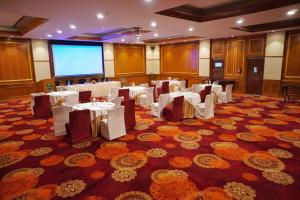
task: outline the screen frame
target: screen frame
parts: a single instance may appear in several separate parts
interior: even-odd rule
[[[100,75],[105,76],[104,58],[104,54],[103,43],[101,42],[76,41],[58,40],[49,40],[48,43],[49,53],[50,61],[50,65],[51,77],[59,78],[74,77],[83,77],[102,76]],[[103,73],[85,74],[68,75],[64,76],[57,76],[55,75],[55,71],[54,62],[52,45],[57,45],[76,46],[97,46],[102,47],[102,69]]]

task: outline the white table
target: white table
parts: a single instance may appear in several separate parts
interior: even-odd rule
[[[50,96],[50,102],[52,106],[54,106],[61,103],[65,103],[71,106],[78,104],[79,100],[79,95],[77,91],[60,91],[56,92],[51,92],[46,94]]]
[[[146,87],[140,86],[131,86],[127,87],[120,88],[122,89],[129,89],[129,92],[130,98],[134,98],[140,94],[142,94],[146,92]]]
[[[184,96],[184,100],[187,101],[195,107],[197,103],[198,105],[201,101],[200,95],[198,93],[190,92],[171,92],[173,93],[169,93],[170,98],[170,102],[174,100],[174,98],[180,96]]]
[[[198,93],[203,90],[204,90],[206,86],[212,86],[212,91],[217,94],[221,92],[222,92],[222,87],[221,85],[213,84],[193,84],[192,87],[193,92],[197,92]]]
[[[121,85],[120,81],[109,81],[107,82],[99,82],[94,84],[90,83],[86,84],[78,84],[63,86],[58,86],[56,87],[58,91],[66,90],[69,91],[78,91],[76,92],[83,91],[91,91],[92,93],[92,97],[108,96],[109,93],[110,95],[111,89],[112,88],[120,88],[121,86]]]
[[[169,82],[169,86],[180,87],[184,89],[185,89],[185,81],[173,80],[154,80],[153,83],[154,85],[155,83],[156,87],[161,87],[163,82]]]
[[[89,109],[91,114],[92,136],[97,137],[100,132],[101,124],[102,117],[107,115],[107,111],[115,106],[115,104],[110,102],[88,102],[90,103],[86,103],[78,104],[72,107],[73,110],[82,110]]]

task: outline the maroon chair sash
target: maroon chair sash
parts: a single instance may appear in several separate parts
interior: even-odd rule
[[[173,103],[170,104],[163,109],[162,114],[165,120],[170,121],[178,121],[182,119],[183,119],[184,113],[183,115],[183,110],[184,96],[180,96],[175,98],[174,99]]]
[[[201,90],[201,92],[199,94],[201,99],[201,103],[204,103],[205,101],[205,99],[207,94],[205,90]]]
[[[164,94],[169,93],[169,81],[166,81],[162,83],[161,92],[161,94]]]
[[[91,98],[91,91],[80,91],[79,94],[79,102],[81,103],[85,103],[90,102]]]
[[[33,109],[34,113],[34,117],[39,118],[47,118],[51,117],[52,113],[51,108],[50,99],[49,95],[43,95],[39,96],[35,96],[34,99],[34,104]]]
[[[70,143],[73,144],[83,141],[88,138],[92,137],[92,133],[91,120],[90,110],[86,109],[87,110],[79,110],[73,111],[69,113],[69,123],[68,123],[65,125],[67,133],[67,138]]]
[[[130,99],[132,100],[122,101],[121,106],[122,104],[125,108],[124,116],[125,120],[125,125],[126,129],[130,129],[135,127],[136,126],[135,111],[135,101],[134,99]]]
[[[206,95],[212,94],[211,93],[212,86],[211,85],[209,86],[205,86],[205,89],[204,90],[206,91]]]
[[[119,97],[122,97],[123,95],[124,99],[125,100],[130,100],[129,91],[129,89],[119,89],[118,94]]]

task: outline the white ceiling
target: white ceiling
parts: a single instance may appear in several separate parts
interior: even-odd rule
[[[207,38],[216,38],[245,35],[250,33],[230,29],[237,26],[236,21],[242,17],[245,21],[242,26],[275,21],[298,17],[300,17],[300,3],[294,5],[266,11],[240,16],[200,23],[154,14],[155,12],[185,4],[190,4],[200,7],[204,7],[224,2],[224,0],[154,0],[151,3],[144,0],[0,0],[0,25],[8,25],[13,23],[14,17],[23,15],[48,18],[50,20],[23,36],[31,38],[47,38],[47,34],[52,34],[52,39],[65,39],[69,37],[87,33],[99,33],[118,28],[127,28],[139,26],[152,32],[143,35],[142,39],[150,39],[154,38],[153,34],[158,33],[160,37],[171,37],[175,35],[192,35],[201,36]],[[299,10],[294,16],[286,16],[287,11],[295,8]],[[100,12],[105,14],[104,19],[100,20],[95,15]],[[158,27],[154,28],[150,26],[150,21],[157,21]],[[68,27],[71,23],[77,26],[76,30],[72,30]],[[194,31],[189,33],[188,29],[190,26],[194,27]],[[133,37],[126,37],[126,42],[132,41]],[[63,34],[56,33],[57,29],[63,30]],[[120,42],[122,39],[115,39],[110,42]]]

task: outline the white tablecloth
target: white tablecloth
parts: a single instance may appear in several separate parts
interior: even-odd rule
[[[167,81],[169,82],[169,86],[183,87],[181,88],[185,89],[185,81],[173,80],[154,80],[153,83],[154,85],[155,83],[156,87],[160,87],[162,86],[162,82],[167,82]]]
[[[77,102],[78,104],[79,96],[77,91],[59,91],[57,92],[51,92],[46,95],[49,95],[50,97],[50,102],[52,106],[59,104],[59,102],[68,104],[72,105],[74,103],[70,103],[73,102]],[[66,102],[67,101],[66,99],[67,97],[74,98],[76,99],[70,99],[70,102]]]
[[[138,95],[146,92],[146,88],[141,86],[131,86],[127,87],[123,87],[122,89],[129,89],[130,98],[134,98]]]
[[[193,92],[197,92],[198,93],[202,90],[204,90],[206,86],[210,86],[211,85],[212,87],[212,91],[216,93],[217,94],[221,92],[222,92],[222,87],[221,85],[213,84],[193,84],[192,87]]]
[[[170,97],[170,102],[172,102],[173,101],[175,97],[182,96],[184,96],[184,100],[187,101],[195,107],[195,106],[201,102],[200,95],[198,93],[190,92],[171,92],[173,93],[169,93]]]
[[[56,87],[58,91],[66,90],[69,91],[78,91],[76,92],[83,91],[88,91],[86,90],[92,91],[92,97],[108,96],[109,93],[110,95],[111,89],[112,88],[120,88],[121,86],[121,85],[120,81],[110,81],[106,82],[99,82],[94,84],[90,83],[86,84],[78,84],[63,86],[58,86]]]

